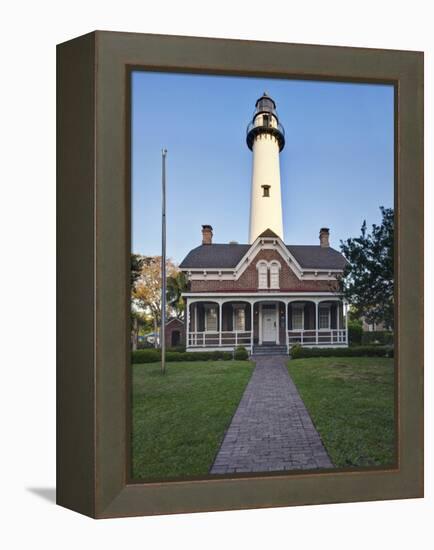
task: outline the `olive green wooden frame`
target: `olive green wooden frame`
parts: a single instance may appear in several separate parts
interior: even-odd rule
[[[423,497],[423,53],[413,52],[106,32],[98,31],[58,45],[58,165],[58,247],[57,504],[96,518],[404,498]],[[395,86],[395,131],[396,291],[396,331],[398,462],[391,470],[338,471],[151,483],[135,483],[128,479],[129,337],[130,172],[128,121],[129,76],[132,67],[168,71],[346,81],[390,83]]]

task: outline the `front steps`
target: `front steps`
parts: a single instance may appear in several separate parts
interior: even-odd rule
[[[279,355],[288,355],[287,349],[286,345],[268,344],[261,345],[253,345],[253,356]]]

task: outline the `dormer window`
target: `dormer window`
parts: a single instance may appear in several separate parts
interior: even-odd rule
[[[270,185],[261,185],[263,192],[263,197],[270,197]]]

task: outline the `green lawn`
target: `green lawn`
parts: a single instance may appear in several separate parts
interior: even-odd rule
[[[225,430],[229,425],[255,365],[249,361],[199,361],[197,362],[173,362],[166,364],[167,372],[163,377],[160,371],[160,363],[138,364],[133,365],[133,391],[132,468],[133,478],[158,479],[206,475],[209,471],[222,440]]]
[[[289,371],[335,466],[343,468],[353,467],[384,466],[394,463],[394,376],[393,359],[360,357],[332,357],[328,358],[307,358],[288,361]]]

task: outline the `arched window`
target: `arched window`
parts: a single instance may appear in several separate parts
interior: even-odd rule
[[[258,288],[261,289],[268,289],[268,267],[267,262],[263,261],[259,261],[257,265],[258,275]]]
[[[278,289],[280,288],[279,279],[280,265],[277,261],[273,261],[270,265],[270,288],[273,289]]]

